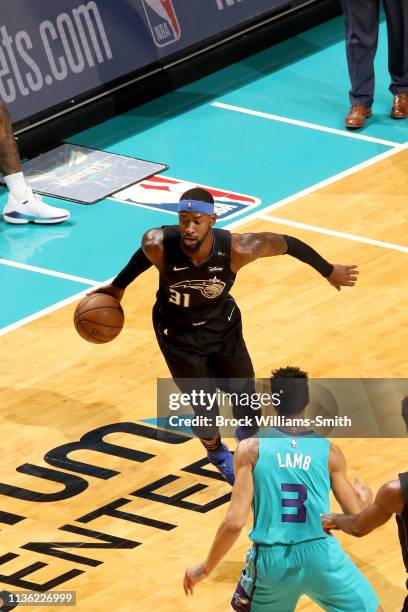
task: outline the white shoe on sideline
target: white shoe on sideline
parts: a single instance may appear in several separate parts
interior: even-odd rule
[[[70,214],[67,210],[51,206],[45,203],[39,195],[35,193],[34,195],[30,188],[27,192],[27,200],[21,203],[10,193],[6,204],[3,211],[3,217],[5,221],[11,224],[24,224],[28,223],[47,224],[53,224],[60,223],[70,218]]]

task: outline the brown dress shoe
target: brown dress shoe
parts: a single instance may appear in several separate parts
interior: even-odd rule
[[[366,118],[371,117],[372,113],[371,108],[366,107],[361,105],[352,105],[350,110],[345,119],[345,126],[349,129],[359,129],[364,127]]]
[[[408,93],[398,93],[394,95],[392,108],[391,111],[391,117],[397,119],[408,117]]]

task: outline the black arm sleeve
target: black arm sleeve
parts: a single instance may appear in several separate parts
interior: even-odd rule
[[[295,237],[283,235],[288,247],[286,254],[296,258],[306,263],[318,271],[322,276],[327,277],[333,272],[333,265],[331,264],[322,257],[311,247]]]
[[[112,282],[113,285],[119,288],[124,289],[142,273],[153,265],[143,252],[142,248],[139,248],[122,271],[118,274]]]

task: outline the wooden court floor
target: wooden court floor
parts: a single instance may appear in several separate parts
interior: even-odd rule
[[[125,295],[126,328],[118,339],[106,346],[87,345],[75,332],[71,323],[75,303],[44,317],[2,337],[1,364],[3,375],[0,387],[2,444],[0,512],[25,517],[14,524],[0,523],[2,550],[0,561],[0,588],[11,589],[18,578],[42,584],[75,570],[75,576],[54,588],[77,591],[77,611],[179,611],[206,610],[218,612],[229,610],[229,602],[243,564],[248,541],[246,532],[208,581],[198,586],[194,598],[186,599],[181,586],[185,566],[203,561],[215,531],[226,510],[225,497],[229,492],[228,485],[205,474],[182,470],[203,458],[200,444],[194,440],[174,445],[144,436],[133,425],[139,420],[155,416],[157,377],[167,377],[167,370],[155,342],[150,312],[157,283],[157,273],[151,269],[135,282]],[[289,257],[260,260],[240,272],[233,292],[243,313],[244,332],[257,376],[268,376],[271,369],[287,364],[301,366],[313,377],[406,377],[408,253],[291,227],[275,220],[255,219],[240,227],[237,232],[268,230],[299,236],[335,263],[357,263],[361,268],[358,286],[338,293],[313,271]],[[407,150],[290,204],[269,215],[391,243],[407,245],[407,200],[408,154]],[[363,540],[339,536],[349,554],[377,589],[386,612],[398,612],[404,597],[405,577],[394,520]],[[406,439],[360,439],[338,441],[348,460],[350,476],[358,475],[374,488],[406,469]],[[100,434],[100,453],[85,448],[89,435],[82,444],[51,454],[51,450],[80,440],[86,433],[112,425]],[[40,493],[42,502],[19,498],[18,487]],[[200,482],[207,488],[184,498],[173,497]],[[57,483],[46,478],[44,467],[66,475]],[[319,608],[304,598],[297,609],[310,612]],[[48,564],[25,574],[20,571],[39,561]],[[69,548],[43,547],[48,543],[74,543]],[[66,498],[49,500],[49,494],[66,494]],[[93,472],[84,474],[84,466],[98,466]],[[117,456],[126,447],[128,456]],[[214,509],[202,511],[211,502]]]

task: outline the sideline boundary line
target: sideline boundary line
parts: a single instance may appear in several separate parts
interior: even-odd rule
[[[234,229],[271,211],[281,208],[287,204],[345,178],[390,157],[408,149],[408,140],[407,142],[397,146],[341,172],[287,197],[264,208],[255,212],[242,217],[242,218],[224,226],[227,229]],[[87,293],[88,289],[46,308],[5,327],[0,330],[0,336],[1,336],[43,316],[52,312],[81,298]],[[114,279],[108,279],[94,286],[96,288],[108,283]],[[404,246],[399,248],[405,249]]]
[[[318,233],[323,234],[367,244],[381,247],[406,253],[408,253],[408,247],[393,243],[385,242],[365,237],[321,227],[294,221],[272,216],[265,215],[261,215],[258,217],[266,221],[307,230]]]
[[[345,170],[291,195],[286,197],[259,210],[242,217],[241,218],[226,225],[225,228],[232,229],[244,224],[248,221],[258,218],[260,214],[264,214],[282,207],[305,196],[315,192],[342,179],[352,175],[381,161],[408,149],[408,140],[407,142],[394,148],[379,154],[365,161],[355,165]]]
[[[82,291],[70,297],[60,301],[35,313],[8,325],[0,329],[0,336],[2,336],[31,322],[57,310],[78,300],[85,296],[90,291],[90,286]],[[112,278],[97,284],[94,288],[102,286],[113,280]]]
[[[398,147],[400,143],[370,136],[353,132],[329,127],[300,120],[293,119],[286,117],[233,105],[220,102],[212,102],[211,106],[234,112],[266,119],[287,124],[341,136],[352,139],[374,143],[392,147]]]
[[[13,260],[4,259],[0,258],[0,264],[12,267],[42,274],[63,279],[81,283],[93,286],[100,284],[97,281],[84,278],[44,268],[13,261]]]

